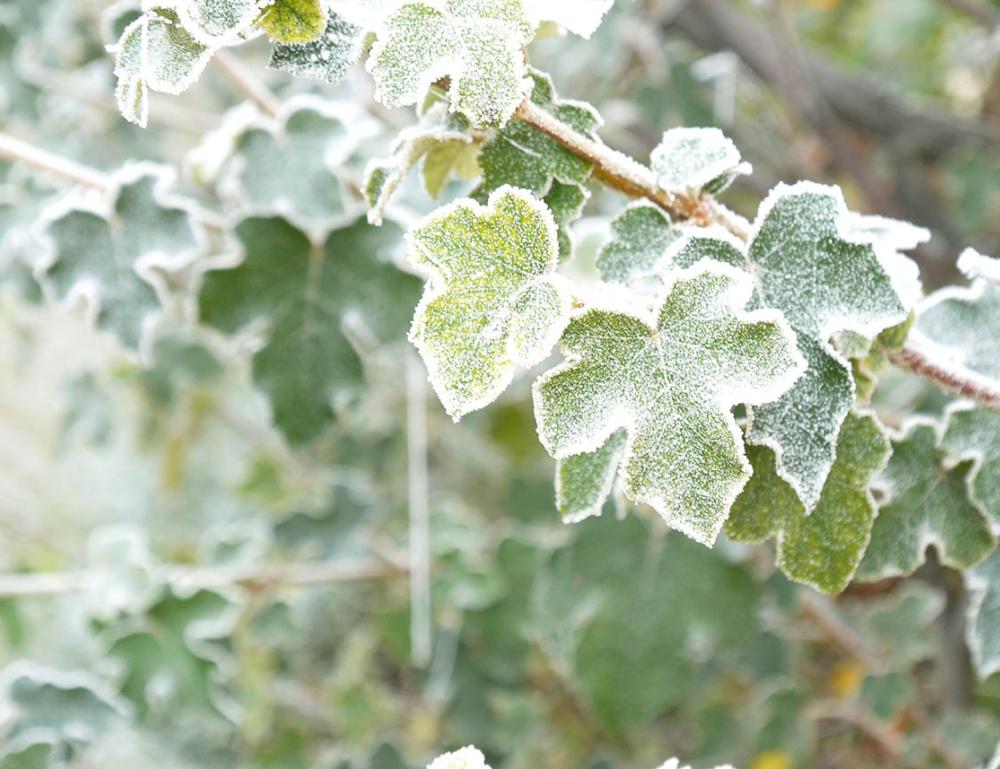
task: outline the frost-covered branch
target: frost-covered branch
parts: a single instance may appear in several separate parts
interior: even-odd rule
[[[101,190],[109,190],[112,185],[111,178],[101,172],[47,151],[0,131],[0,157],[15,162],[23,163],[37,170],[54,175],[78,184]]]
[[[217,589],[239,586],[248,587],[303,586],[376,580],[405,574],[408,570],[407,565],[394,557],[391,562],[384,559],[360,559],[331,562],[309,562],[243,567],[168,567],[163,570],[163,576],[174,586],[197,589]],[[0,575],[0,598],[55,595],[81,592],[87,589],[91,581],[91,575],[86,571],[15,574]]]
[[[529,100],[525,100],[514,115],[576,154],[593,164],[595,176],[606,185],[629,196],[646,198],[667,212],[674,221],[691,221],[700,225],[719,224],[738,237],[745,239],[748,234],[739,221],[707,195],[687,196],[672,194],[660,186],[653,171],[632,158],[584,135]]]
[[[891,362],[898,367],[930,380],[947,391],[969,398],[990,409],[1000,412],[1000,385],[984,377],[978,377],[966,371],[958,371],[948,368],[941,363],[932,359],[928,354],[910,343],[903,349],[890,355]]]

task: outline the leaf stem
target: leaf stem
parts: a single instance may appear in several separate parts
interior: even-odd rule
[[[959,371],[947,368],[939,362],[933,360],[911,340],[902,350],[890,353],[889,357],[893,364],[931,381],[943,389],[973,400],[985,407],[1000,412],[1000,384],[981,376],[977,376],[971,372]]]
[[[748,233],[738,219],[708,195],[674,195],[660,187],[653,171],[629,156],[583,134],[526,99],[515,112],[515,116],[593,165],[595,177],[608,186],[628,196],[646,198],[669,214],[672,220],[678,222],[690,221],[701,226],[719,224],[741,239],[746,239]]]
[[[304,586],[376,580],[405,574],[409,569],[403,564],[391,565],[380,559],[355,559],[330,562],[308,562],[277,564],[249,567],[166,567],[162,573],[172,585],[196,589],[219,589],[239,586],[249,588],[279,586]],[[77,593],[86,590],[91,581],[91,575],[86,571],[35,573],[0,575],[0,598],[36,597]]]
[[[247,69],[245,65],[236,56],[225,50],[220,50],[215,53],[214,60],[225,77],[233,88],[255,104],[266,116],[275,117],[279,111],[280,101],[276,95]]]
[[[42,172],[49,173],[75,183],[103,191],[108,191],[113,187],[113,183],[108,175],[100,171],[85,166],[67,158],[54,154],[0,131],[0,158],[22,163]]]

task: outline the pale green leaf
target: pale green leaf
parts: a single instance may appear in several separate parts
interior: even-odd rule
[[[597,265],[604,280],[619,283],[627,283],[638,278],[657,274],[665,266],[669,247],[679,236],[677,229],[673,227],[668,215],[659,207],[647,202],[630,205],[611,223],[611,238],[602,248],[597,260]]]
[[[327,12],[321,0],[271,0],[266,3],[257,23],[275,42],[285,44],[299,44],[313,42],[322,35],[327,25]]]
[[[737,175],[751,173],[749,164],[742,162],[737,146],[717,128],[681,128],[668,129],[651,155],[651,166],[661,187],[671,193],[683,194],[704,189],[711,193],[718,193],[725,189]]]
[[[946,427],[941,446],[950,454],[959,460],[970,460],[974,463],[970,478],[972,496],[993,521],[1000,523],[1000,413],[984,408],[977,408],[973,403],[961,403],[950,406],[946,413]]]
[[[970,287],[948,287],[935,292],[918,309],[918,318],[914,331],[914,342],[929,350],[935,360],[950,367],[963,368],[977,375],[1000,383],[1000,282],[995,282],[988,277],[1000,272],[1000,260],[982,256],[969,249],[962,255],[961,264],[968,270],[973,282]]]
[[[604,445],[595,451],[571,456],[558,461],[556,473],[556,503],[565,523],[575,523],[592,516],[600,515],[604,505],[611,491],[626,444],[627,433],[622,430],[611,435]]]
[[[366,171],[364,194],[369,207],[368,218],[374,224],[380,224],[393,195],[409,171],[422,161],[426,162],[434,151],[449,150],[455,153],[451,155],[454,162],[460,162],[460,153],[467,149],[475,149],[468,122],[463,116],[447,112],[445,105],[439,103],[432,106],[421,118],[420,123],[403,130],[395,139],[391,148],[392,157],[371,162]],[[451,169],[443,165],[443,156],[439,154],[433,159],[437,166],[431,173],[432,194],[439,192]]]
[[[1000,670],[1000,549],[965,575],[969,598],[968,621],[966,633],[969,647],[978,676],[983,680]]]
[[[335,14],[330,15],[323,33],[312,41],[294,44],[274,44],[268,66],[297,77],[313,79],[336,85],[345,77],[350,67],[359,61],[362,52],[364,37],[363,29]]]
[[[263,0],[179,0],[169,3],[176,11],[182,24],[197,40],[205,45],[215,47],[237,43],[249,33],[261,12],[261,7],[266,4]]]
[[[833,334],[849,330],[870,338],[906,319],[906,310],[872,245],[855,242],[843,229],[846,210],[840,190],[802,182],[790,187],[779,185],[761,206],[748,250],[749,261],[756,278],[758,304],[782,311],[797,335],[798,345],[809,365],[806,373],[784,396],[772,404],[753,409],[748,441],[769,446],[777,452],[779,474],[792,485],[810,513],[815,506],[836,455],[836,443],[840,428],[856,396],[849,363],[829,343]]]
[[[777,564],[788,577],[828,593],[838,593],[848,585],[867,547],[877,507],[868,487],[873,477],[881,471],[889,455],[889,442],[874,416],[851,413],[846,419],[839,437],[837,459],[830,472],[815,510],[809,516],[792,488],[777,475],[773,450],[755,445],[748,450],[754,474],[734,504],[725,528],[726,533],[735,540],[758,543],[775,536],[777,544]]]
[[[413,262],[432,271],[429,284],[414,317],[410,338],[420,351],[429,370],[432,384],[449,414],[455,419],[491,403],[511,382],[517,366],[530,367],[546,357],[565,326],[569,305],[568,291],[554,272],[558,258],[555,225],[549,211],[527,192],[504,187],[493,193],[486,208],[466,199],[436,212],[419,224],[408,238]]]
[[[232,334],[258,320],[268,323],[267,342],[253,356],[253,374],[256,384],[269,396],[276,425],[291,443],[305,443],[317,437],[331,422],[335,400],[350,398],[363,383],[362,361],[353,338],[360,335],[382,343],[402,340],[409,314],[419,295],[420,280],[399,270],[388,261],[400,233],[393,225],[378,230],[361,221],[331,233],[325,243],[315,245],[301,232],[282,219],[251,218],[239,223],[235,231],[245,254],[239,266],[207,273],[199,300],[202,321]]]
[[[794,337],[780,314],[770,310],[744,311],[754,289],[748,275],[729,266],[707,261],[670,276],[654,312],[644,315],[593,308],[571,322],[561,342],[567,363],[543,376],[535,385],[536,420],[543,445],[558,460],[596,450],[615,432],[623,427],[629,432],[622,467],[624,492],[635,501],[652,505],[672,527],[705,544],[713,543],[734,501],[751,474],[731,408],[740,403],[763,403],[779,397],[801,375],[803,363],[794,346]]]
[[[945,455],[939,445],[938,430],[932,422],[913,420],[893,442],[893,455],[878,483],[885,486],[886,501],[880,508],[873,530],[870,544],[858,572],[859,578],[871,581],[887,577],[909,575],[924,562],[927,547],[933,544],[942,564],[960,569],[971,567],[984,559],[997,544],[981,508],[969,496],[969,482],[973,467],[973,461],[964,461],[952,467],[945,466]]]
[[[51,260],[43,273],[43,282],[50,286],[56,298],[69,303],[82,296],[87,300],[98,326],[109,330],[128,348],[139,349],[147,328],[160,314],[162,297],[165,291],[164,272],[186,267],[203,248],[201,232],[192,222],[190,211],[180,200],[170,198],[165,191],[173,176],[161,167],[143,165],[130,167],[118,175],[116,192],[107,209],[81,204],[70,207],[50,220],[44,231],[51,243]]]
[[[452,109],[462,112],[475,126],[502,125],[508,120],[527,93],[531,81],[526,81],[523,48],[530,40],[533,29],[525,14],[520,0],[430,0],[403,4],[385,19],[377,34],[367,65],[375,80],[377,98],[389,106],[416,104],[434,81],[446,76],[451,78],[450,95]]]
[[[212,55],[211,49],[194,39],[171,10],[155,9],[146,12],[126,28],[115,48],[115,73],[117,80],[116,95],[120,112],[127,120],[143,127],[147,126],[149,107],[149,90],[172,94],[180,94],[192,85],[201,74]]]

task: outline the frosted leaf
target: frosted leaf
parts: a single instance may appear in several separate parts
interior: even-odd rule
[[[344,161],[357,145],[359,138],[358,131],[349,130],[347,117],[337,106],[305,95],[287,102],[275,119],[260,118],[246,121],[230,138],[232,145],[219,177],[219,189],[222,196],[239,209],[256,214],[278,214],[319,238],[331,229],[354,220],[361,205],[350,196],[338,172]]]
[[[614,3],[614,0],[524,0],[524,4],[529,17],[536,27],[544,21],[553,22],[584,38],[588,38],[595,32]]]
[[[572,238],[569,231],[568,225],[577,220],[580,216],[586,203],[589,199],[589,193],[583,186],[574,184],[566,185],[554,180],[548,193],[544,198],[544,202],[549,209],[557,226],[557,233],[560,261],[564,260],[572,256]]]
[[[929,241],[932,235],[928,230],[905,221],[874,215],[866,215],[850,212],[846,219],[846,228],[852,233],[853,237],[872,244],[904,305],[908,310],[914,308],[924,295],[919,268],[915,262],[900,252],[912,250]]]
[[[691,767],[686,765],[682,766],[678,758],[670,758],[658,768],[661,769],[691,769]],[[717,766],[716,769],[734,769],[729,765]]]
[[[367,31],[376,29],[382,22],[387,14],[395,7],[399,5],[399,0],[330,0],[328,4],[330,10],[340,16],[347,21],[360,27]]]
[[[378,31],[367,65],[375,80],[377,98],[389,106],[403,106],[416,103],[432,82],[446,76],[451,77],[450,98],[452,109],[464,113],[476,126],[501,125],[508,120],[527,93],[531,81],[526,81],[523,48],[532,38],[533,28],[524,13],[520,0],[429,0],[404,4],[387,17]]]
[[[1000,270],[1000,259],[989,259],[969,250],[962,254],[961,264],[971,271],[972,285],[968,287],[948,287],[935,292],[918,309],[918,318],[914,331],[914,343],[929,348],[934,358],[957,368],[963,368],[977,375],[1000,381],[1000,285],[985,278]]]
[[[517,366],[529,367],[546,358],[565,326],[569,305],[568,293],[561,279],[554,274],[558,256],[555,226],[549,211],[526,191],[503,187],[492,194],[486,207],[465,199],[438,211],[423,220],[408,237],[412,261],[431,270],[430,281],[415,314],[410,336],[429,368],[431,383],[448,413],[457,419],[494,401],[511,382]]]
[[[272,0],[264,4],[262,12],[257,20],[257,24],[277,43],[288,44],[300,44],[314,41],[322,35],[327,26],[327,13],[322,0]]]
[[[200,43],[181,25],[175,13],[163,9],[154,9],[143,14],[126,28],[114,49],[115,55],[116,96],[120,112],[127,120],[145,128],[148,121],[148,90],[171,94],[180,94],[192,85],[201,74],[212,55],[211,49]]]
[[[527,123],[516,118],[506,123],[483,147],[480,159],[485,190],[490,191],[506,185],[527,189],[541,199],[548,194],[555,180],[565,185],[580,185],[590,176],[591,164]],[[595,131],[601,124],[601,118],[593,107],[583,102],[562,100],[557,97],[550,76],[533,70],[530,74],[533,85],[531,98],[534,103],[580,133],[593,139],[597,138]]]
[[[106,209],[86,204],[71,204],[62,211],[54,212],[44,229],[51,246],[50,261],[41,268],[41,279],[61,302],[72,302],[79,297],[85,298],[98,326],[111,331],[127,348],[139,349],[148,327],[160,313],[164,287],[163,271],[177,270],[189,264],[202,250],[201,231],[193,225],[189,209],[181,201],[169,197],[165,191],[174,177],[166,168],[139,164],[117,174],[114,197]]]
[[[753,445],[748,450],[754,474],[734,504],[725,528],[727,535],[738,541],[759,543],[773,537],[777,540],[777,565],[789,578],[828,593],[838,593],[848,585],[858,566],[868,544],[877,508],[869,489],[870,482],[883,468],[889,455],[889,443],[875,417],[850,413],[845,421],[838,440],[838,457],[830,472],[815,510],[809,516],[792,488],[777,475],[773,450]]]
[[[981,279],[994,284],[1000,284],[1000,259],[985,256],[968,247],[960,256],[958,260],[958,267],[969,279]]]
[[[906,319],[907,312],[872,245],[855,242],[842,228],[846,209],[839,189],[804,182],[792,186],[778,185],[761,206],[748,250],[750,266],[756,277],[758,304],[781,310],[797,334],[798,346],[809,364],[805,375],[777,402],[753,409],[748,437],[750,442],[767,445],[777,452],[779,474],[795,489],[809,513],[815,507],[836,453],[836,442],[840,427],[856,396],[849,363],[828,342],[837,332],[852,331],[870,338]]]
[[[858,572],[858,577],[868,581],[894,576],[908,576],[924,562],[926,548],[933,543],[942,564],[959,569],[969,568],[982,560],[993,550],[996,542],[981,508],[969,497],[969,481],[973,468],[972,461],[964,461],[951,468],[944,468],[945,453],[940,449],[936,425],[925,420],[915,419],[907,426],[899,437],[893,439],[893,454],[878,483],[885,488],[887,501],[881,507],[873,529],[870,544]]]
[[[29,737],[36,741],[44,740],[78,747],[95,743],[122,723],[131,714],[127,704],[100,679],[87,673],[57,670],[26,662],[17,662],[4,669],[0,676],[0,688],[5,712],[4,735],[5,748]]]
[[[966,586],[969,594],[968,619],[966,635],[974,666],[981,681],[1000,670],[1000,549],[978,566],[965,573]]]
[[[595,451],[571,456],[558,461],[556,473],[556,499],[557,507],[565,523],[576,523],[588,517],[600,515],[612,488],[625,447],[627,434],[623,429],[612,434],[602,446]]]
[[[176,0],[169,4],[175,8],[182,24],[197,40],[205,45],[215,47],[234,44],[240,41],[241,37],[249,32],[260,15],[262,6],[267,4],[265,0]]]
[[[589,310],[569,324],[561,344],[568,363],[540,377],[534,388],[536,418],[542,443],[557,460],[597,449],[621,427],[629,431],[622,466],[624,492],[634,501],[652,505],[672,527],[705,544],[712,544],[751,472],[730,407],[740,403],[763,403],[779,397],[800,376],[804,363],[795,348],[794,337],[780,314],[771,310],[744,312],[753,290],[749,276],[729,266],[707,261],[667,277],[667,286],[654,315],[648,317],[611,310]]]
[[[314,246],[304,234],[282,219],[248,218],[235,228],[244,250],[243,261],[235,267],[206,273],[199,300],[202,322],[233,334],[258,321],[267,322],[266,342],[253,357],[253,379],[270,399],[274,422],[292,444],[303,444],[318,436],[331,421],[335,400],[350,397],[364,384],[362,360],[347,331],[360,326],[369,337],[385,344],[403,338],[410,311],[419,297],[420,279],[402,272],[386,261],[400,234],[396,227],[372,228],[362,220],[331,233],[324,244]]]
[[[136,526],[127,524],[105,526],[97,529],[89,537],[87,543],[87,560],[88,574],[86,596],[89,613],[100,622],[112,620],[120,615],[139,613],[155,602],[161,586],[156,579],[146,531]]]
[[[491,769],[486,763],[485,758],[481,751],[470,745],[453,752],[441,755],[429,764],[427,769]]]
[[[333,84],[339,83],[346,75],[349,69],[360,59],[363,47],[364,35],[362,28],[348,22],[336,14],[330,14],[325,30],[316,40],[299,44],[276,44],[272,50],[269,66],[297,77],[314,79]]]
[[[469,132],[468,122],[461,115],[449,114],[442,103],[430,109],[422,118],[420,123],[403,130],[394,141],[391,149],[392,155],[388,159],[372,161],[366,170],[364,193],[369,206],[368,219],[374,224],[380,224],[386,209],[392,197],[410,170],[436,150],[446,147],[453,147],[474,149],[473,139]],[[432,175],[433,192],[438,192],[452,169],[443,167],[443,158],[439,156],[434,160],[437,165]],[[456,162],[460,162],[460,155],[451,155]]]
[[[941,446],[951,455],[961,460],[971,460],[974,464],[970,479],[973,498],[980,504],[990,519],[1000,524],[1000,414],[984,408],[978,408],[972,403],[961,403],[950,406],[946,413],[946,427]]]
[[[603,246],[597,259],[597,265],[605,282],[627,283],[638,278],[657,274],[665,263],[669,246],[679,237],[679,232],[672,224],[666,213],[659,207],[647,202],[640,202],[627,207],[611,224],[611,239]]]
[[[669,129],[651,155],[651,165],[661,187],[671,193],[683,194],[704,189],[710,193],[718,193],[725,189],[737,175],[751,173],[750,165],[741,161],[741,156],[734,143],[717,128],[682,128]]]

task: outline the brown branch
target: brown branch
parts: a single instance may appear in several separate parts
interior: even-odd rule
[[[929,380],[945,390],[974,400],[982,406],[1000,412],[1000,385],[992,381],[974,374],[952,370],[933,360],[916,345],[910,343],[901,351],[890,353],[889,357],[893,364]]]
[[[514,115],[593,165],[595,177],[606,185],[630,197],[646,198],[669,214],[672,220],[678,222],[689,221],[703,227],[716,222],[738,237],[745,240],[748,234],[738,219],[707,195],[685,196],[672,194],[660,187],[653,171],[632,158],[584,135],[528,100],[523,102]]]

